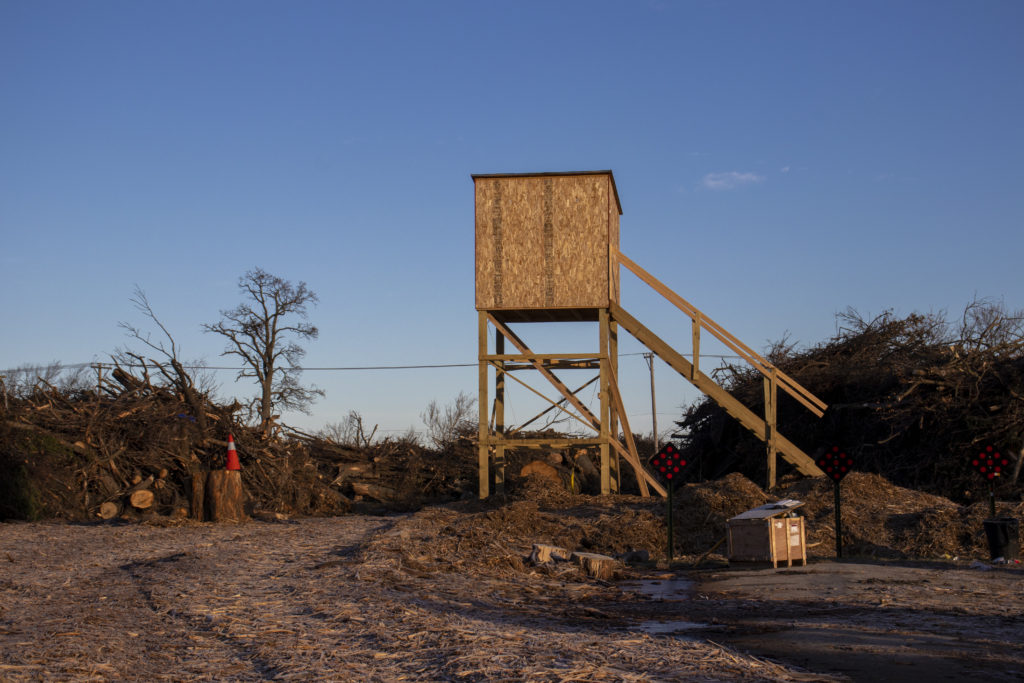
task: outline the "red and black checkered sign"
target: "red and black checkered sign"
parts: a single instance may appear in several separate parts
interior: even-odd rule
[[[667,444],[648,460],[656,476],[662,481],[670,486],[676,486],[681,479],[683,470],[687,464],[681,453],[671,444]]]
[[[1001,454],[993,446],[989,445],[976,454],[972,456],[971,461],[972,466],[981,474],[990,480],[1002,475],[1010,464],[1010,459],[1006,456]]]
[[[825,473],[829,477],[837,482],[841,481],[851,470],[853,465],[853,458],[837,446],[834,446],[817,459],[817,464]]]

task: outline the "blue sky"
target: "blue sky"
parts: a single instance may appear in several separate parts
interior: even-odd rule
[[[65,2],[0,0],[0,310],[0,369],[30,363],[102,361],[127,341],[117,322],[143,323],[128,302],[136,282],[189,357],[227,365],[220,340],[199,330],[238,302],[237,277],[254,266],[309,285],[321,298],[310,319],[322,330],[304,362],[311,367],[475,362],[472,173],[613,169],[623,207],[622,250],[756,349],[788,333],[802,344],[815,344],[835,332],[834,313],[851,305],[865,313],[958,310],[977,294],[1024,307],[1024,126],[1024,4],[1017,2],[335,2]],[[475,368],[309,374],[305,378],[328,391],[311,416],[285,415],[296,426],[314,429],[355,409],[386,431],[416,426],[425,403],[476,390]],[[626,356],[621,380],[636,432],[650,429],[648,373],[641,357]],[[623,304],[658,331],[686,340],[685,325],[642,289],[626,285]],[[658,369],[659,424],[663,427],[694,394],[662,364]],[[219,374],[223,395],[252,396],[256,389]],[[570,342],[545,329],[546,350],[563,350]]]

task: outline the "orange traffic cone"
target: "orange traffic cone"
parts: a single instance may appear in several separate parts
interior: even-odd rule
[[[240,470],[240,464],[232,434],[229,434],[227,449],[227,453],[226,470]]]

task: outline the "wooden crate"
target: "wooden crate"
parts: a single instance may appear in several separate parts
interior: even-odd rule
[[[475,239],[476,309],[500,312],[502,319],[512,321],[573,320],[597,320],[597,310],[619,302],[618,270],[615,256],[619,247],[619,217],[621,209],[611,170],[590,172],[473,175],[475,190]]]
[[[739,519],[735,518],[728,521],[728,550],[730,562],[771,562],[774,568],[784,561],[790,567],[795,560],[806,566],[806,539],[803,517],[772,517],[768,518]]]

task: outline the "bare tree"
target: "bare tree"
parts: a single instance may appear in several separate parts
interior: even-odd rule
[[[341,422],[329,423],[317,434],[321,437],[338,445],[355,448],[365,448],[369,447],[377,431],[377,425],[375,425],[368,436],[365,431],[361,414],[355,410],[351,410]]]
[[[4,394],[23,398],[31,395],[34,391],[49,388],[69,393],[83,390],[87,387],[88,381],[85,368],[81,366],[65,366],[58,360],[46,365],[24,364],[16,368],[4,371],[3,382]]]
[[[445,451],[452,447],[461,436],[466,436],[475,432],[477,424],[474,418],[474,408],[476,404],[476,399],[468,394],[460,391],[452,403],[444,406],[439,406],[436,400],[432,400],[428,405],[421,418],[427,429],[427,437],[438,450]]]
[[[134,325],[121,321],[118,325],[126,330],[127,334],[162,356],[163,360],[149,358],[148,362],[155,366],[168,383],[181,394],[192,410],[200,430],[204,433],[207,426],[205,401],[214,388],[212,374],[199,375],[199,384],[180,359],[180,347],[169,331],[156,315],[145,293],[139,286],[135,285],[131,302],[139,312],[157,326],[164,336],[154,340],[151,334]],[[142,354],[126,349],[113,356],[115,362],[121,364],[140,363],[145,371],[147,360]],[[189,365],[200,365],[197,361]]]
[[[307,351],[295,340],[315,340],[318,335],[317,327],[302,321],[308,318],[307,306],[318,301],[317,295],[303,282],[294,284],[258,268],[244,273],[237,284],[245,299],[234,309],[221,311],[222,320],[214,324],[203,324],[203,330],[221,335],[229,341],[223,355],[237,355],[247,366],[238,373],[237,378],[255,377],[260,385],[260,394],[257,400],[261,428],[266,436],[269,432],[275,407],[307,412],[314,399],[325,394],[314,386],[303,387],[297,379],[302,369],[297,365]]]

